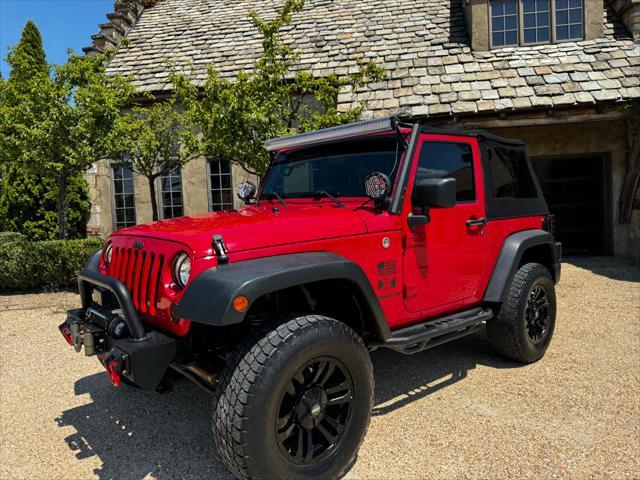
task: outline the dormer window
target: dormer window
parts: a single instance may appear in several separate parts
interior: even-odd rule
[[[521,45],[532,45],[571,40],[580,40],[584,38],[584,26],[583,0],[490,0],[490,11],[491,47],[496,48]]]

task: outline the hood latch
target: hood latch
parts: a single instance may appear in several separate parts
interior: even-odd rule
[[[219,263],[222,264],[228,263],[228,252],[227,247],[224,241],[222,236],[218,234],[213,235],[212,246],[216,254]]]

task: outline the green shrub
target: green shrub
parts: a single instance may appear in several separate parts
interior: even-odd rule
[[[20,233],[16,232],[12,232],[10,231],[6,232],[0,231],[0,244],[5,243],[21,241],[25,241],[26,240],[25,236]]]
[[[94,238],[77,240],[55,240],[30,242],[19,238],[13,241],[0,241],[0,291],[23,290],[50,290],[72,288],[76,287],[77,275],[84,265],[89,256],[101,247],[103,240]]]

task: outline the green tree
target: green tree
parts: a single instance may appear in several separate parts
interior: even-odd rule
[[[174,99],[161,102],[155,102],[149,107],[134,107],[115,121],[113,130],[109,136],[109,150],[113,158],[122,158],[134,171],[147,179],[154,221],[159,219],[155,185],[156,179],[182,167],[188,162],[200,155],[200,144],[195,133],[195,127],[183,110],[176,108]]]
[[[50,69],[46,59],[45,52],[42,43],[41,33],[33,21],[28,20],[23,29],[19,43],[12,48],[7,56],[7,61],[11,67],[9,79],[14,82],[25,84],[24,82],[29,80],[38,75],[49,75]]]
[[[26,138],[20,139],[20,133],[24,133],[24,129],[33,127],[37,120],[36,116],[21,115],[27,125],[19,125],[10,113],[18,111],[21,106],[18,102],[38,88],[42,81],[48,81],[51,69],[46,60],[40,33],[33,21],[28,21],[23,30],[20,42],[13,47],[7,56],[7,62],[12,66],[8,81],[0,80],[0,126],[5,126],[0,132],[5,134],[5,141],[0,140],[0,225],[0,230],[17,231],[37,240],[52,239],[58,235],[58,226],[56,220],[56,200],[58,188],[54,179],[48,177],[41,172],[26,168],[20,160],[29,154],[23,150],[32,148]],[[69,199],[68,205],[69,227],[69,236],[75,237],[83,236],[89,211],[89,203],[87,197],[86,184],[80,172],[69,177]]]
[[[66,63],[53,69],[53,75],[38,75],[15,82],[7,81],[3,93],[10,101],[2,101],[0,116],[0,148],[31,171],[53,180],[57,188],[55,203],[59,238],[69,238],[69,191],[76,175],[80,175],[93,163],[107,156],[107,138],[116,119],[120,117],[123,109],[130,101],[134,93],[133,87],[122,77],[105,75],[105,65],[111,53],[102,55],[81,57],[71,53]]]
[[[263,146],[268,139],[356,121],[361,115],[363,107],[353,108],[347,111],[338,111],[336,101],[339,92],[346,88],[356,89],[365,87],[372,82],[379,81],[384,75],[382,68],[372,63],[361,63],[357,73],[344,76],[331,75],[324,77],[314,77],[310,72],[295,70],[299,55],[281,39],[281,29],[291,23],[292,15],[302,11],[305,0],[287,0],[273,21],[264,21],[254,12],[250,12],[250,18],[262,37],[263,51],[252,72],[240,72],[234,80],[226,80],[210,65],[204,84],[197,88],[186,76],[175,73],[172,78],[180,103],[184,105],[192,119],[201,128],[204,155],[229,159],[251,173],[261,173],[265,171],[271,158]]]

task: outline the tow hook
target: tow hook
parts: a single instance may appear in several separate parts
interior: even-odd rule
[[[71,331],[69,324],[66,322],[59,326],[59,329],[65,340],[70,346],[73,346],[73,343]]]
[[[121,385],[121,375],[124,370],[123,366],[126,358],[122,353],[112,350],[112,351],[103,355],[102,360],[103,365],[113,386],[117,388]]]

